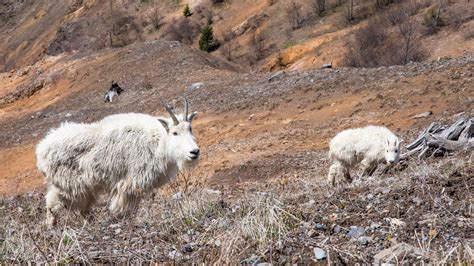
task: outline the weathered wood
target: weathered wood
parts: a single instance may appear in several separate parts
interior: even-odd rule
[[[440,126],[436,123],[434,122],[432,122],[429,127],[424,130],[418,137],[415,141],[407,145],[406,148],[409,150],[415,149],[416,148],[424,142],[424,139],[427,133],[431,132],[435,127]]]
[[[474,148],[474,141],[455,141],[446,139],[441,136],[430,134],[426,136],[426,142],[428,147],[436,148],[440,148],[449,151],[456,151],[465,149],[469,150]]]
[[[419,146],[405,153],[400,155],[400,161],[401,161],[408,159],[412,154],[413,156],[413,154],[418,152],[424,148],[423,146]]]
[[[469,141],[469,139],[474,137],[474,119],[471,118],[466,124],[466,126],[462,132],[461,133],[458,139],[460,141]]]
[[[474,141],[473,137],[474,133],[474,118],[467,119],[465,118],[459,118],[456,122],[451,125],[446,126],[433,122],[417,137],[415,141],[406,146],[408,152],[401,155],[401,160],[405,160],[419,151],[418,158],[421,159],[430,156],[441,156],[446,152],[456,151],[464,149],[473,149],[474,145]]]
[[[465,128],[466,120],[467,119],[461,118],[458,120],[452,125],[439,134],[440,137],[445,139],[452,140],[457,140],[460,134],[463,130]]]

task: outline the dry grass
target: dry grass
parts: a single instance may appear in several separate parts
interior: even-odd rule
[[[2,199],[0,206],[0,263],[47,262],[69,263],[74,262],[92,263],[115,262],[181,262],[256,263],[260,262],[283,263],[312,263],[312,247],[319,247],[328,251],[331,262],[336,263],[372,262],[372,257],[380,251],[398,242],[405,242],[417,248],[423,255],[400,257],[398,263],[465,263],[474,260],[472,249],[473,185],[472,154],[466,153],[449,158],[435,159],[428,162],[412,162],[391,173],[381,174],[333,189],[328,188],[319,174],[314,178],[293,178],[286,183],[276,179],[259,183],[249,183],[233,189],[215,190],[189,186],[190,173],[186,173],[165,189],[171,192],[152,195],[141,204],[135,215],[123,219],[109,218],[103,200],[94,211],[94,219],[84,224],[75,214],[64,211],[64,220],[55,230],[47,230],[44,224],[44,208],[41,194],[35,193]],[[346,235],[352,226],[364,227],[371,240],[368,245],[361,245]],[[321,176],[326,173],[321,168]]]

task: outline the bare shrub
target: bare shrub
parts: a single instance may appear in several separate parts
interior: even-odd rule
[[[196,14],[201,18],[199,19],[204,19],[207,21],[212,20],[213,13],[212,12],[208,7],[209,6],[205,3],[202,3],[198,5],[194,8]]]
[[[426,54],[417,40],[420,30],[415,24],[415,22],[407,19],[398,25],[396,32],[389,32],[386,26],[387,22],[380,16],[376,16],[368,21],[367,26],[362,28],[355,32],[353,40],[350,44],[349,50],[345,59],[345,64],[354,67],[373,67],[393,65],[402,65],[412,61],[420,61],[425,58]]]
[[[312,0],[311,3],[312,8],[314,11],[314,13],[320,16],[324,16],[323,15],[326,9],[326,0]]]
[[[348,21],[352,21],[354,19],[353,15],[354,5],[354,0],[347,0],[347,19]]]
[[[407,17],[415,15],[422,6],[423,5],[421,2],[415,1],[403,1],[398,5],[393,7],[384,12],[384,15],[387,20],[392,26],[403,22]]]
[[[286,7],[286,13],[288,18],[291,23],[292,27],[292,29],[297,29],[301,27],[303,23],[302,5],[294,0],[292,0]]]
[[[255,31],[252,35],[252,37],[249,45],[252,53],[256,60],[257,61],[261,60],[262,59],[264,55],[265,43],[265,37],[263,32],[255,33]]]
[[[116,16],[114,22],[112,26],[111,39],[112,46],[117,47],[121,47],[132,43],[136,40],[141,38],[142,29],[138,25],[135,20],[135,17],[131,16],[125,14],[120,12],[116,12]]]
[[[396,25],[402,22],[406,19],[407,15],[404,9],[400,7],[394,7],[385,11],[384,15],[387,20],[392,26],[395,25]]]
[[[158,8],[154,8],[149,18],[153,25],[156,30],[159,30],[163,24],[163,20],[164,18],[160,13]]]
[[[232,52],[235,47],[234,46],[232,43],[232,41],[235,37],[235,33],[233,31],[229,30],[227,30],[223,37],[222,53],[225,58],[230,61],[232,61]]]
[[[153,85],[149,75],[149,73],[145,73],[142,81],[141,86],[144,89],[149,90],[153,88]]]
[[[419,36],[418,35],[419,30],[417,29],[417,25],[412,21],[408,20],[398,26],[398,30],[400,34],[402,40],[399,45],[398,49],[399,53],[394,55],[399,55],[393,61],[394,64],[406,64],[411,61],[420,61],[425,58],[425,54],[421,46],[417,40]]]
[[[193,42],[196,37],[200,32],[200,28],[198,24],[191,20],[183,18],[177,18],[179,19],[174,19],[168,24],[164,30],[163,36],[168,39],[181,42],[187,44],[193,44]]]
[[[444,5],[444,3],[442,0],[438,0],[438,3],[430,7],[424,12],[423,17],[423,21],[422,25],[425,26],[426,32],[426,34],[431,35],[439,31],[440,27],[444,26],[444,22],[441,18],[441,12]]]

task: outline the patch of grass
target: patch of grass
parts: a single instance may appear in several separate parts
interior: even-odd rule
[[[283,44],[282,49],[286,49],[292,47],[297,44],[297,42],[293,40],[289,40],[284,43]]]

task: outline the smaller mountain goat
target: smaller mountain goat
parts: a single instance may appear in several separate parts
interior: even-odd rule
[[[46,197],[47,224],[51,226],[55,224],[58,210],[63,207],[79,211],[83,216],[87,215],[99,192],[104,191],[110,192],[111,198],[109,209],[112,214],[125,214],[136,208],[142,197],[155,188],[160,187],[176,176],[178,171],[193,167],[198,163],[200,152],[191,128],[191,123],[197,112],[188,115],[188,103],[185,98],[185,111],[183,116],[176,116],[168,106],[164,105],[171,118],[166,118],[134,113],[112,115],[92,124],[64,123],[57,129],[52,129],[47,135],[37,146],[36,150],[37,166],[44,176],[48,189]]]
[[[330,142],[329,158],[333,164],[330,167],[327,180],[330,185],[335,185],[336,177],[343,176],[347,181],[352,182],[349,170],[359,164],[360,164],[363,171],[363,175],[372,175],[379,163],[386,161],[390,166],[398,162],[400,154],[400,142],[397,136],[385,127],[368,125],[367,127],[345,130],[337,134]]]

